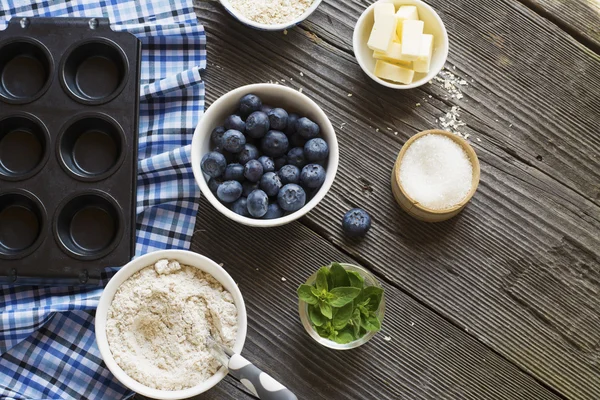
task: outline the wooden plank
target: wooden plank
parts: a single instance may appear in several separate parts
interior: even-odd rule
[[[320,266],[335,260],[353,263],[358,263],[300,223],[293,223],[283,227],[270,229],[252,229],[238,224],[217,213],[207,201],[202,199],[192,246],[192,250],[221,263],[238,284],[246,302],[249,326],[244,356],[284,383],[301,399],[471,399],[475,400],[528,399],[555,399],[559,398],[482,344],[393,286],[383,282],[386,292],[386,313],[382,330],[367,344],[353,351],[338,351],[326,349],[312,340],[304,330],[299,319],[295,289]]]
[[[206,73],[209,103],[220,95],[243,84],[285,79],[283,84],[302,89],[324,108],[338,129],[342,163],[335,183],[328,197],[303,222],[402,290],[441,314],[567,398],[592,400],[600,397],[599,351],[593,331],[600,329],[595,318],[590,318],[576,335],[565,326],[575,320],[546,314],[556,304],[569,311],[598,296],[600,213],[600,170],[599,166],[600,138],[596,133],[600,106],[600,59],[554,25],[520,4],[509,0],[483,4],[474,0],[436,1],[430,3],[439,10],[451,34],[450,70],[469,82],[462,101],[445,98],[446,93],[436,83],[411,91],[387,91],[366,78],[351,54],[351,31],[365,3],[325,1],[312,18],[287,34],[258,32],[239,26],[214,3],[198,3],[198,13],[209,34],[209,68]],[[436,126],[436,120],[457,103],[482,164],[482,181],[478,193],[462,215],[446,223],[431,226],[414,221],[399,210],[392,197],[389,182],[392,164],[403,142],[414,133]],[[365,207],[374,217],[374,229],[363,242],[349,241],[338,229],[343,212],[356,204]],[[517,278],[529,267],[528,273],[549,278],[553,283],[571,289],[568,296],[552,293],[536,302],[522,295],[527,286]],[[591,302],[589,314],[597,315],[596,303]]]

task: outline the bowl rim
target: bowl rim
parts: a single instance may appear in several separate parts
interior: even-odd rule
[[[459,136],[450,132],[438,129],[433,129],[422,131],[414,135],[406,141],[401,150],[394,165],[394,169],[393,173],[395,182],[400,191],[413,206],[429,214],[438,215],[443,215],[450,214],[464,207],[471,199],[475,193],[478,187],[480,178],[480,165],[478,157],[476,153],[470,144],[466,140]],[[450,208],[437,210],[425,207],[408,195],[403,186],[400,179],[400,167],[404,156],[409,147],[418,139],[429,134],[438,134],[449,138],[459,145],[466,152],[469,159],[473,165],[473,172],[471,188],[468,194],[461,202]]]
[[[228,13],[235,17],[240,22],[255,29],[266,31],[281,31],[299,24],[311,15],[318,7],[321,4],[322,0],[314,0],[310,7],[306,9],[304,13],[291,21],[279,24],[264,24],[256,22],[244,16],[232,6],[230,0],[219,0]]]
[[[443,62],[440,63],[440,68],[432,69],[428,73],[419,80],[408,84],[397,84],[389,82],[377,77],[367,67],[356,50],[367,45],[360,40],[358,32],[360,27],[364,24],[366,19],[373,11],[376,4],[381,3],[389,3],[396,4],[401,0],[378,0],[365,9],[356,22],[353,33],[353,49],[355,57],[362,70],[374,81],[384,86],[394,89],[406,90],[422,86],[429,81],[435,76],[444,68],[449,52],[449,40],[447,30],[441,18],[434,8],[428,4],[420,0],[409,0],[413,3],[406,5],[416,5],[422,7],[431,11],[440,26],[444,43],[444,47]]]
[[[192,168],[196,182],[207,199],[219,212],[230,219],[248,226],[257,227],[277,227],[295,221],[310,212],[326,195],[333,184],[339,165],[339,148],[334,127],[322,108],[312,99],[296,90],[279,84],[260,83],[243,86],[233,90],[219,97],[205,112],[195,129],[192,141],[191,158]],[[330,132],[326,138],[329,148],[329,157],[326,172],[326,180],[314,197],[299,210],[286,216],[270,220],[249,218],[237,214],[229,209],[218,200],[209,188],[200,166],[201,157],[205,155],[199,153],[204,137],[200,137],[200,130],[207,115],[221,112],[223,104],[233,97],[240,98],[245,94],[264,90],[272,90],[280,95],[294,96],[300,101],[304,102],[313,113],[318,114],[325,123],[321,128],[321,132]],[[206,130],[207,137],[214,127]]]
[[[215,374],[205,381],[190,388],[172,391],[155,389],[144,385],[131,378],[115,361],[110,350],[106,334],[106,323],[108,310],[118,288],[135,273],[161,259],[175,259],[185,264],[199,269],[208,273],[224,286],[229,286],[227,290],[231,293],[238,311],[238,330],[236,342],[232,350],[236,353],[241,353],[244,345],[247,333],[247,314],[243,297],[236,283],[226,270],[218,264],[207,257],[191,251],[183,250],[157,250],[134,259],[121,268],[110,280],[106,286],[99,300],[95,318],[95,329],[96,341],[103,360],[110,371],[122,384],[135,392],[152,398],[170,400],[185,399],[206,392],[222,380],[228,373],[226,367],[221,367]],[[202,267],[208,265],[221,274],[220,278],[207,271]],[[188,262],[191,258],[195,262]]]

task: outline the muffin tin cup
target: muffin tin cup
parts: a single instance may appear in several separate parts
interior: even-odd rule
[[[31,114],[25,113],[16,113],[0,119],[0,181],[5,180],[14,181],[25,180],[37,174],[44,166],[49,158],[50,150],[50,136],[48,130],[41,120]]]
[[[16,189],[4,192],[0,192],[0,259],[17,259],[22,258],[30,254],[37,249],[46,236],[47,214],[45,208],[39,199],[30,192],[25,190]]]
[[[125,157],[126,141],[125,134],[119,123],[106,114],[98,113],[87,113],[78,116],[67,122],[59,134],[56,144],[56,151],[59,162],[65,171],[75,179],[83,181],[99,181],[105,179],[115,173],[121,166]]]
[[[0,46],[0,102],[15,104],[23,104],[32,102],[42,96],[48,89],[51,83],[54,70],[54,61],[48,49],[40,42],[31,38],[19,37],[11,40]]]

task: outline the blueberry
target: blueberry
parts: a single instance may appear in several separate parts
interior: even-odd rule
[[[227,165],[227,166],[223,175],[223,179],[227,181],[230,180],[234,180],[240,182],[244,181],[244,166],[238,163],[234,163]]]
[[[279,171],[278,174],[280,178],[283,185],[291,183],[299,184],[300,180],[300,169],[293,165],[288,165],[283,166]]]
[[[221,126],[219,127],[214,128],[211,134],[211,142],[212,142],[214,146],[221,146],[222,140],[222,138],[226,130],[224,127]]]
[[[306,158],[309,162],[323,161],[326,160],[329,154],[329,149],[327,144],[324,139],[319,138],[315,138],[309,140],[304,147],[304,154]]]
[[[201,161],[201,168],[203,172],[211,177],[218,177],[222,175],[226,167],[227,163],[224,155],[220,153],[212,151],[204,155]]]
[[[246,143],[246,139],[244,135],[238,130],[231,129],[226,131],[223,137],[222,141],[224,150],[226,150],[233,153],[237,153],[243,150]]]
[[[371,219],[367,212],[359,208],[354,208],[349,211],[344,215],[342,223],[342,227],[345,233],[349,236],[363,236],[367,233],[371,226]]]
[[[270,126],[268,117],[266,113],[260,111],[256,111],[249,115],[246,121],[246,134],[253,138],[262,138],[268,131]]]
[[[233,203],[231,208],[234,213],[247,217],[250,217],[250,215],[247,208],[247,198],[245,197],[241,197]]]
[[[261,190],[255,190],[248,196],[247,201],[247,207],[249,212],[251,216],[258,218],[264,216],[267,212],[269,203],[267,194]]]
[[[227,203],[231,203],[237,200],[241,196],[242,192],[242,184],[237,181],[229,180],[231,181],[226,181],[221,184],[217,190],[217,197],[223,202]]]
[[[287,136],[283,133],[281,131],[271,130],[266,135],[261,142],[261,148],[265,155],[272,157],[280,157],[286,154],[288,150],[289,146],[289,142]]]
[[[281,180],[278,175],[274,172],[267,172],[261,177],[260,182],[260,188],[270,197],[276,196],[279,191],[283,185],[282,184]]]
[[[287,156],[283,156],[274,159],[275,169],[275,171],[279,171],[281,168],[287,164]]]
[[[300,137],[306,139],[310,139],[314,138],[318,136],[320,132],[319,126],[315,123],[309,119],[305,117],[298,119],[296,126],[296,130]]]
[[[262,156],[258,158],[258,161],[262,164],[264,173],[271,172],[275,171],[275,164],[272,158],[266,156]]]
[[[284,109],[280,108],[272,108],[268,113],[269,120],[270,124],[270,129],[277,130],[281,131],[286,129],[288,122],[288,113]]]
[[[286,211],[290,211],[294,212],[300,209],[305,205],[306,199],[306,194],[303,188],[296,184],[286,184],[279,192],[277,198],[278,203],[281,208]]]
[[[261,111],[265,113],[267,113],[272,110],[273,107],[269,105],[263,104],[260,110]]]
[[[245,123],[239,115],[231,115],[227,117],[225,121],[224,126],[226,130],[230,130],[232,129],[237,130],[241,132],[245,132]]]
[[[320,165],[316,164],[307,164],[302,170],[300,177],[300,183],[304,188],[311,189],[315,189],[320,187],[323,183],[325,181],[326,175],[325,169]]]
[[[248,94],[243,96],[240,102],[239,110],[242,117],[246,117],[252,113],[261,109],[262,103],[259,97],[253,94]]]
[[[222,184],[222,180],[219,178],[210,178],[207,183],[209,188],[213,194],[216,194],[217,191],[219,186]]]
[[[244,175],[247,180],[253,182],[258,182],[263,174],[263,169],[262,165],[259,161],[255,160],[250,160],[245,164],[244,169]]]
[[[293,165],[299,168],[302,168],[306,163],[305,156],[303,148],[299,147],[295,147],[290,150],[287,155],[288,163],[288,164]]]
[[[243,186],[243,190],[242,195],[246,197],[253,191],[259,189],[259,182],[256,182],[244,181],[242,185]]]
[[[256,146],[246,143],[243,150],[240,152],[238,156],[238,160],[240,164],[245,165],[248,161],[257,159],[259,156],[259,152]]]
[[[217,152],[223,154],[228,164],[235,161],[233,160],[235,159],[234,154],[233,154],[223,149],[222,146],[215,146],[212,151]]]
[[[288,137],[290,137],[296,133],[296,124],[299,118],[300,118],[298,114],[292,113],[291,112],[288,116],[287,126],[284,132]]]
[[[279,206],[277,203],[273,203],[268,205],[267,213],[263,216],[263,219],[274,219],[279,218],[283,216],[284,212]]]

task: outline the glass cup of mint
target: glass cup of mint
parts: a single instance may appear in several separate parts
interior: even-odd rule
[[[377,279],[366,269],[355,265],[335,262],[330,265],[322,267],[298,288],[300,318],[304,327],[311,337],[322,345],[333,349],[344,350],[355,348],[367,342],[380,330],[384,315],[385,302],[383,289]]]

